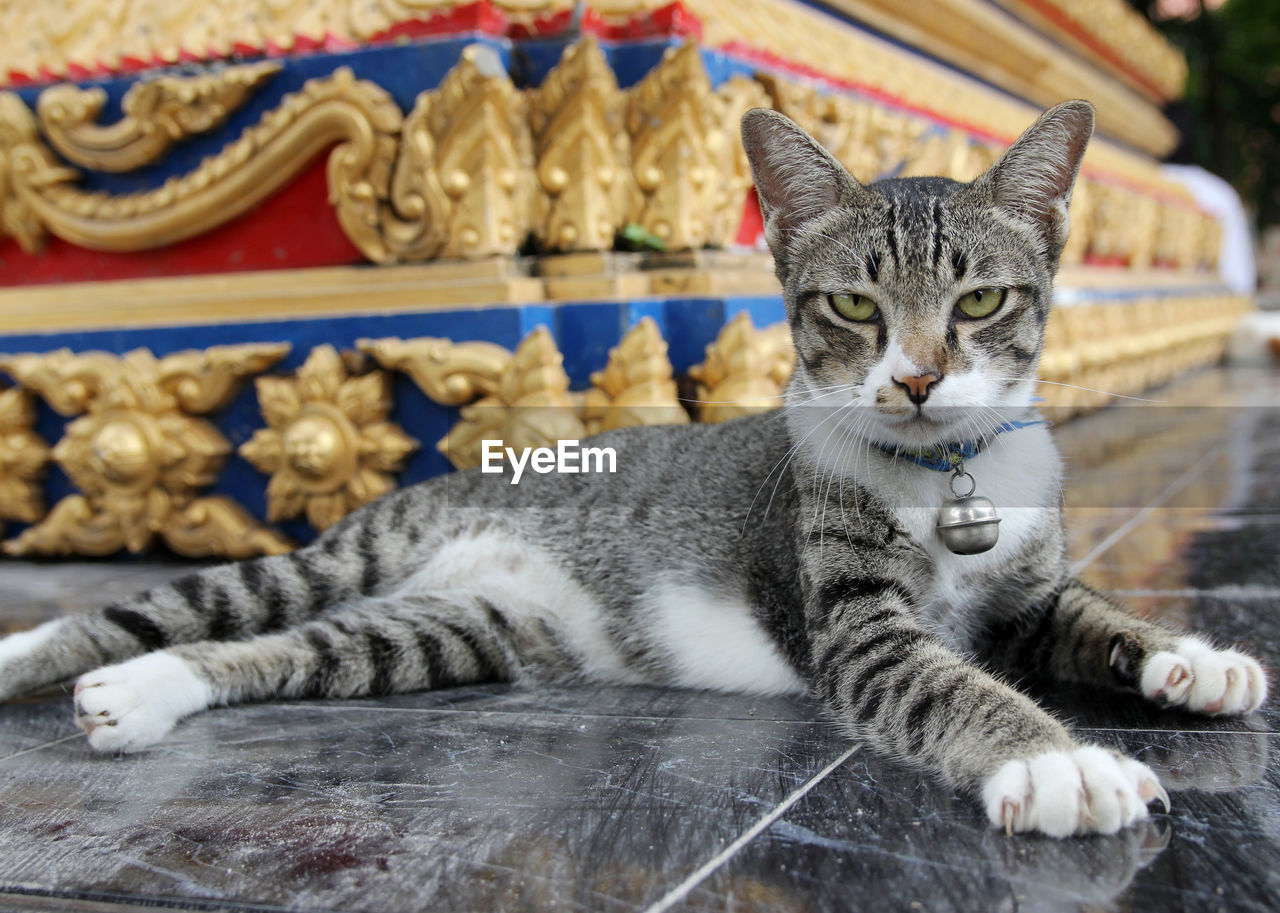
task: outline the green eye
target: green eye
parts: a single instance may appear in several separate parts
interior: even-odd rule
[[[962,315],[968,318],[975,319],[989,316],[999,308],[1005,298],[1006,290],[994,288],[981,288],[970,292],[959,299],[956,306]]]
[[[827,296],[834,310],[841,316],[848,320],[862,322],[868,321],[876,317],[878,313],[878,308],[874,301],[864,296],[851,294],[839,293]]]

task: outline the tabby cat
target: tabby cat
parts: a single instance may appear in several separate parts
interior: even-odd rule
[[[783,411],[719,424],[624,429],[594,440],[617,450],[620,475],[528,475],[518,486],[475,471],[446,476],[386,495],[294,553],[207,569],[84,616],[57,620],[0,642],[0,698],[76,676],[75,716],[95,750],[132,751],[157,743],[181,718],[216,705],[281,698],[348,698],[494,681],[548,678],[671,685],[766,694],[811,692],[852,736],[976,796],[994,826],[1059,836],[1114,832],[1146,816],[1150,799],[1169,800],[1154,774],[1141,763],[1084,741],[1008,683],[1032,670],[1055,680],[1137,692],[1154,702],[1211,714],[1249,713],[1266,699],[1264,670],[1248,656],[1135,618],[1070,575],[1059,511],[1062,466],[1046,427],[1027,421],[1057,260],[1068,232],[1067,205],[1094,119],[1090,104],[1073,100],[1047,111],[986,173],[968,185],[940,178],[892,179],[863,186],[794,123],[774,112],[753,109],[741,124],[799,358]],[[934,447],[966,455],[965,468],[1002,517],[997,545],[982,554],[952,554],[933,527],[941,505],[952,499],[952,476],[918,457]]]

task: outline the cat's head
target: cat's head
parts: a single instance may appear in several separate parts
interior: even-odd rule
[[[987,407],[1018,408],[1030,403],[1058,259],[1068,234],[1067,206],[1095,118],[1089,102],[1069,101],[1046,112],[982,175],[967,185],[943,178],[885,179],[865,187],[796,124],[776,112],[756,108],[745,115],[741,128],[765,220],[765,234],[776,260],[798,356],[792,391],[796,398],[832,407],[847,405],[863,438],[913,447],[984,435],[1000,419]]]

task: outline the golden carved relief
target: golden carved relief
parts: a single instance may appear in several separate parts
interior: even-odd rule
[[[239,216],[275,193],[325,149],[338,142],[328,160],[329,189],[340,223],[365,255],[378,262],[396,258],[380,225],[389,218],[387,181],[398,143],[401,113],[387,92],[340,67],[328,78],[311,80],[233,142],[187,175],[172,178],[156,190],[117,196],[86,192],[75,187],[76,172],[59,164],[37,135],[35,119],[17,95],[0,92],[0,211],[3,229],[31,253],[40,250],[46,230],[77,245],[102,250],[140,250],[163,246],[200,234]]]
[[[536,171],[541,190],[537,233],[546,249],[561,252],[611,249],[618,230],[637,204],[637,190],[628,165],[630,159],[629,138],[623,126],[625,98],[596,40],[589,38],[567,48],[558,64],[531,97],[530,117],[537,158]]]
[[[456,468],[465,469],[480,465],[482,440],[502,440],[506,446],[518,449],[526,447],[555,447],[558,440],[579,440],[588,433],[579,416],[575,398],[569,391],[569,379],[563,368],[563,357],[546,327],[537,327],[521,342],[501,376],[495,393],[461,409],[461,419],[436,446]]]
[[[755,328],[748,313],[742,312],[721,330],[714,342],[707,346],[705,362],[690,369],[690,376],[696,381],[700,421],[712,423],[779,408],[783,401],[783,393],[794,369],[795,354],[787,324],[783,322],[761,329]]]
[[[0,530],[4,519],[10,519],[25,523],[35,523],[44,515],[44,505],[41,484],[50,455],[49,446],[34,432],[35,410],[29,394],[20,388],[0,389]]]
[[[100,352],[73,353],[65,349],[42,355],[0,356],[0,366],[65,416],[77,415],[53,450],[53,457],[82,492],[59,501],[44,520],[4,545],[7,553],[19,555],[111,554],[123,548],[135,553],[145,550],[157,538],[188,557],[216,554],[236,558],[284,552],[290,547],[284,539],[257,524],[249,514],[225,497],[198,497],[198,490],[212,483],[231,452],[231,445],[211,423],[192,416],[226,406],[245,377],[264,370],[287,354],[288,344],[253,344],[183,352],[159,359],[143,348],[121,356]]]
[[[492,343],[478,341],[457,343],[441,338],[422,337],[408,340],[395,338],[357,340],[358,350],[372,357],[385,369],[405,372],[421,390],[434,401],[443,405],[464,405],[478,398],[495,394],[501,378],[513,356],[507,349]]]
[[[441,257],[475,257],[515,253],[530,228],[533,197],[533,154],[525,98],[512,84],[498,55],[487,47],[476,45],[465,50],[463,57],[432,94],[426,121],[435,143],[435,159],[441,187],[451,202],[452,210]]]
[[[277,522],[303,514],[316,529],[323,531],[360,506],[394,489],[394,475],[419,445],[396,424],[387,420],[392,406],[388,376],[380,370],[352,376],[335,348],[324,344],[314,349],[294,377],[261,376],[255,381],[262,414],[268,425],[240,447],[240,454],[261,471],[271,476],[267,487],[268,521]]]
[[[668,348],[655,321],[648,316],[633,326],[610,352],[606,368],[591,375],[592,388],[582,395],[582,415],[588,435],[617,428],[645,425],[683,424],[689,421],[689,415],[680,404],[672,367],[667,355]]]
[[[36,109],[40,127],[51,144],[69,161],[90,169],[112,172],[127,171],[160,159],[173,144],[189,136],[214,129],[249,99],[260,85],[280,70],[281,63],[269,61],[230,67],[197,76],[166,76],[133,84],[122,100],[123,117],[111,126],[95,123],[106,100],[106,91],[99,87],[81,88],[73,84],[55,85],[40,94]]]
[[[728,240],[714,236],[727,220],[717,218],[717,202],[723,207],[719,183],[734,170],[737,123],[725,123],[727,100],[721,100],[713,93],[696,43],[690,42],[669,51],[631,92],[626,123],[632,146],[632,171],[643,198],[631,218],[668,249],[695,248]]]

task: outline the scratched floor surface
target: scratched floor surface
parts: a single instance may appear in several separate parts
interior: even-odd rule
[[[1229,723],[1151,712],[1134,701],[1072,693],[1039,695],[1090,738],[1123,747],[1157,769],[1173,796],[1173,811],[1117,836],[1063,841],[1007,837],[986,827],[973,803],[842,741],[804,700],[763,700],[654,689],[520,690],[484,687],[379,700],[252,706],[209,712],[184,723],[162,747],[129,758],[93,756],[71,722],[68,694],[59,688],[0,708],[0,909],[114,911],[140,909],[373,911],[658,910],[1199,911],[1280,909],[1280,772],[1275,709]],[[1158,615],[1247,646],[1280,669],[1280,376],[1212,371],[1155,394],[1161,404],[1131,403],[1056,428],[1072,470],[1066,493],[1074,559],[1087,579]],[[187,566],[161,563],[42,565],[0,561],[0,630],[15,630],[134,591],[180,572]]]

